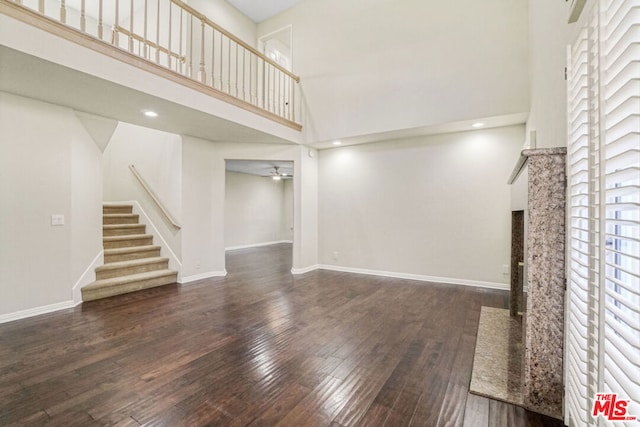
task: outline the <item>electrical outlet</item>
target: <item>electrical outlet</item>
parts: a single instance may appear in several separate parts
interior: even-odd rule
[[[333,260],[336,261],[337,261],[339,257],[339,253],[338,251],[334,251],[333,254]]]
[[[503,274],[506,275],[510,274],[510,269],[509,265],[503,265],[502,268],[503,270]]]

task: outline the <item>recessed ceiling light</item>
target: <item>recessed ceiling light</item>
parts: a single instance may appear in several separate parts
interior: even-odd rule
[[[481,122],[477,122],[471,125],[473,126],[471,127],[476,128],[480,128],[484,126],[485,126],[485,124]]]
[[[334,141],[333,144],[334,146],[338,146],[342,144],[342,142],[340,141]]]
[[[154,112],[156,111],[146,110],[142,110],[143,114],[147,117],[149,117],[153,118],[158,117],[158,113]]]

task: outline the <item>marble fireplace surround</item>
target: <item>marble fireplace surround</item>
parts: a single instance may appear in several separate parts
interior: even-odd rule
[[[527,273],[527,289],[526,308],[522,317],[516,312],[483,307],[476,345],[471,387],[471,392],[521,405],[530,410],[562,420],[565,272],[566,170],[566,148],[554,148],[524,150],[509,183],[513,183],[526,164],[529,169],[527,219],[528,232],[526,237],[527,255],[525,266]],[[510,302],[514,302],[517,294],[521,291],[522,281],[513,280]],[[521,327],[522,335],[516,332]]]

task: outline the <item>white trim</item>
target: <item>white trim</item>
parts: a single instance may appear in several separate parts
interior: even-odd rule
[[[189,284],[193,282],[210,278],[219,277],[225,277],[227,274],[227,270],[221,271],[216,271],[195,275],[184,277],[179,280],[178,283],[185,285]]]
[[[73,301],[75,306],[82,303],[82,299],[81,288],[96,280],[95,269],[100,266],[104,264],[104,250],[100,250],[100,251],[84,272],[82,274],[72,289]]]
[[[252,244],[246,245],[234,246],[225,248],[225,251],[231,251],[235,250],[252,248],[268,246],[277,244],[281,244],[285,243],[292,244],[293,242],[289,240],[281,240],[283,241],[278,241],[259,243]]]
[[[446,284],[462,285],[501,290],[509,290],[510,285],[505,283],[489,282],[465,279],[431,276],[406,273],[393,272],[346,267],[334,265],[321,265],[316,266],[318,269],[359,274],[370,275],[394,278]]]
[[[293,268],[291,269],[291,273],[295,275],[303,274],[320,269],[321,269],[321,265],[316,264],[308,267],[300,268]]]
[[[17,320],[49,313],[61,310],[63,310],[75,307],[74,301],[71,300],[49,305],[32,308],[11,313],[0,315],[0,324]]]

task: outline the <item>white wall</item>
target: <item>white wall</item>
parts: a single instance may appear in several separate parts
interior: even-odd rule
[[[102,193],[100,151],[71,109],[0,92],[0,193],[2,197],[0,204],[0,317],[9,318],[16,313],[33,313],[71,304],[73,286],[91,262],[102,251],[101,206]],[[51,214],[64,214],[65,226],[51,226]]]
[[[589,14],[588,12],[596,3],[592,0],[588,0],[578,23],[568,24],[569,8],[570,2],[561,2],[553,0],[529,1],[529,56],[531,80],[530,85],[531,100],[530,113],[527,123],[527,136],[526,147],[535,148],[566,147],[566,83],[565,79],[566,55],[566,47],[573,42]],[[534,130],[536,134],[535,147],[530,139],[530,134]]]
[[[217,24],[230,32],[252,47],[256,47],[256,40],[257,26],[252,20],[243,14],[225,0],[189,0],[187,3],[203,14],[208,18]]]
[[[258,25],[258,37],[290,24],[293,28],[293,72],[301,76],[301,85],[310,118],[304,124],[308,142],[324,141],[338,138],[523,112],[529,110],[527,39],[527,0],[462,0],[454,2],[431,0],[412,0],[394,1],[384,0],[356,1],[332,0],[307,0],[290,9]]]
[[[225,274],[225,239],[224,235],[225,213],[224,207],[225,191],[225,159],[294,161],[294,184],[293,182],[294,204],[294,223],[293,264],[294,270],[301,270],[317,265],[317,157],[309,157],[307,148],[295,145],[282,145],[235,143],[217,143],[186,136],[183,139],[183,230],[183,280]]]
[[[522,145],[524,126],[509,127],[345,147],[321,151],[319,162],[319,234],[320,238],[319,255],[320,263],[341,267],[453,279],[494,284],[508,284],[508,275],[503,275],[503,266],[510,263],[510,223],[511,213],[510,188],[506,183]]]
[[[165,217],[129,169],[129,165],[133,165],[147,183],[150,188],[175,220],[180,223],[182,216],[182,145],[180,136],[156,130],[120,122],[104,152],[103,162],[104,172],[104,200],[108,202],[128,201],[137,200],[174,253],[179,257],[181,253],[181,233]]]
[[[287,184],[289,180],[274,181],[273,179],[246,174],[227,171],[225,177],[225,247],[228,248],[258,245],[266,243],[287,241],[291,241],[291,231],[287,232],[288,228],[293,226],[292,222],[287,223],[288,219],[292,218],[293,204],[292,196],[287,195],[287,191],[292,193],[293,187]]]
[[[283,217],[281,223],[280,235],[282,240],[289,241],[293,241],[294,213],[294,205],[293,180],[283,180],[283,194],[282,205]]]

